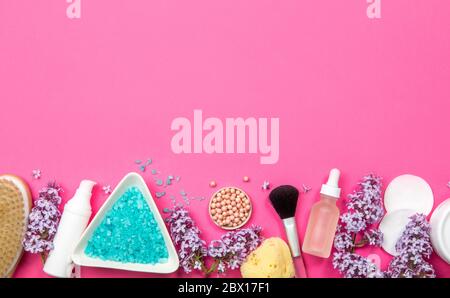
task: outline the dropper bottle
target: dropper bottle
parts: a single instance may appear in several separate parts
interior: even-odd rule
[[[86,228],[92,212],[90,201],[93,187],[96,183],[89,180],[82,180],[73,198],[66,203],[53,243],[55,248],[50,253],[45,263],[44,270],[47,274],[57,277],[71,277],[74,266],[72,262],[71,255],[76,245],[85,229]]]
[[[327,258],[330,256],[339,217],[339,210],[335,203],[340,196],[341,190],[338,186],[338,182],[340,177],[340,171],[337,169],[331,169],[328,180],[326,184],[323,184],[320,193],[320,200],[314,204],[311,210],[306,232],[302,248],[303,252],[312,255],[323,258]]]

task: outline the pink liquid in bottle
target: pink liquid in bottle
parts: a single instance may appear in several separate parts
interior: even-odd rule
[[[320,201],[314,204],[311,210],[306,232],[302,248],[303,252],[312,255],[319,257],[326,258],[330,256],[339,217],[339,210],[335,203],[340,196],[340,189],[338,186],[338,182],[340,174],[339,170],[332,169],[327,184],[322,185]]]

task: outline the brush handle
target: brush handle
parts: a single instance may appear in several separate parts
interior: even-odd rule
[[[295,258],[300,256],[300,249],[298,237],[296,221],[295,222],[295,217],[290,217],[292,218],[287,218],[283,219],[283,222],[288,240],[290,248],[291,248],[292,256]]]

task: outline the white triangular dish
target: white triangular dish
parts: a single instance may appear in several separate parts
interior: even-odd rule
[[[156,273],[171,273],[177,270],[179,266],[179,261],[178,256],[167,229],[150,192],[143,178],[138,173],[129,173],[122,179],[109,197],[102,206],[93,219],[83,234],[80,240],[76,246],[72,258],[73,262],[78,265],[83,266],[109,268],[133,271]],[[114,261],[107,261],[90,257],[85,254],[85,249],[89,240],[96,229],[101,223],[104,217],[114,204],[124,193],[129,187],[136,187],[141,191],[151,210],[163,236],[168,252],[168,259],[165,263],[153,264],[123,263]]]

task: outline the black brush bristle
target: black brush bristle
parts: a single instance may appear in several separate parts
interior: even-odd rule
[[[288,185],[284,185],[276,188],[272,190],[269,196],[272,205],[282,220],[283,219],[293,217],[295,216],[296,208],[299,195],[299,191],[295,187]]]

